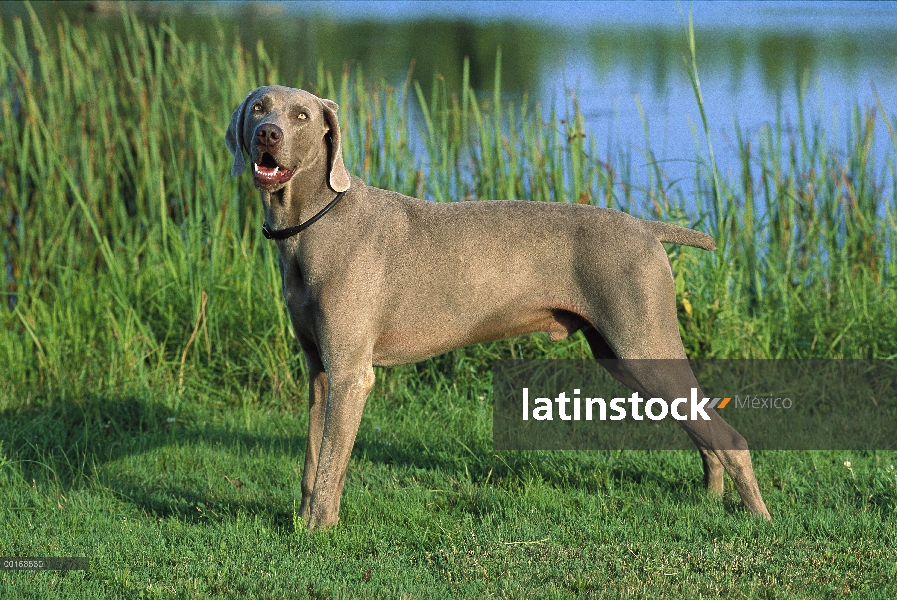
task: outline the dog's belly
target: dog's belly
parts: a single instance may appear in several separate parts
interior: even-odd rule
[[[426,323],[407,324],[389,327],[377,337],[373,350],[373,364],[377,366],[391,366],[416,362],[465,346],[536,332],[546,332],[552,341],[560,341],[587,325],[587,321],[568,307],[555,306],[518,311],[484,314],[474,319],[463,319],[458,315],[435,315]]]

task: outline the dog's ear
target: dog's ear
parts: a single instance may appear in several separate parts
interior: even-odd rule
[[[234,110],[226,133],[225,140],[227,147],[232,154],[234,159],[231,171],[231,176],[238,176],[245,170],[246,166],[245,160],[243,154],[244,145],[243,126],[243,121],[246,108],[249,103],[249,99],[253,95],[254,91],[249,93],[241,104]]]
[[[323,107],[323,111],[324,117],[329,127],[329,135],[331,140],[329,174],[329,184],[332,189],[337,192],[344,192],[350,187],[350,179],[342,158],[341,136],[337,113],[339,106],[334,102],[327,99],[321,99]]]

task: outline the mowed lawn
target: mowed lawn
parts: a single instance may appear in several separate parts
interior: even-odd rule
[[[451,384],[410,386],[388,392],[391,375],[386,371],[369,403],[349,468],[338,528],[307,535],[297,517],[306,417],[303,408],[271,405],[256,397],[247,409],[201,401],[174,412],[169,399],[144,396],[71,400],[3,410],[2,438],[16,449],[4,448],[0,518],[4,555],[90,557],[89,571],[7,571],[0,573],[0,592],[5,597],[489,597],[830,597],[892,598],[896,585],[895,452],[754,451],[755,470],[774,520],[769,524],[746,513],[729,482],[723,499],[708,498],[701,489],[701,463],[696,451],[493,452],[489,388],[467,378],[460,389]]]

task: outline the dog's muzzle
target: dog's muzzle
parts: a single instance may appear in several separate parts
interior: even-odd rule
[[[267,152],[263,152],[259,162],[253,162],[254,175],[254,179],[256,183],[262,186],[270,186],[284,183],[290,179],[293,175],[293,170],[288,169],[278,164],[272,155]]]

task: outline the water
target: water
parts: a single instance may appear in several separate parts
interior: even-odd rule
[[[681,12],[687,14],[690,9],[707,25],[746,29],[787,30],[811,28],[816,31],[835,30],[863,30],[871,27],[888,28],[897,23],[894,2],[814,2],[810,1],[766,2],[687,2],[665,1],[657,2],[563,0],[533,1],[426,1],[366,0],[362,2],[337,2],[321,0],[304,0],[300,2],[284,2],[288,13],[305,14],[324,13],[343,20],[410,21],[423,18],[458,19],[486,22],[521,21],[570,30],[584,30],[598,26],[634,26],[644,27],[667,26],[676,21]],[[238,6],[240,2],[230,2],[231,6]]]
[[[261,39],[270,55],[281,58],[280,83],[313,88],[319,61],[337,73],[345,65],[361,65],[365,74],[401,86],[413,61],[413,75],[427,90],[435,72],[443,76],[450,90],[460,88],[463,59],[470,58],[472,86],[487,96],[491,92],[497,47],[503,48],[502,89],[517,99],[525,92],[547,112],[552,105],[562,108],[571,90],[575,92],[585,117],[586,134],[597,141],[601,159],[624,152],[631,155],[635,185],[646,185],[649,171],[648,147],[670,179],[686,198],[692,194],[695,162],[708,156],[698,109],[683,59],[687,51],[686,29],[689,10],[693,13],[700,79],[717,163],[724,176],[737,175],[740,166],[736,143],[736,124],[755,143],[764,127],[781,118],[785,127],[797,125],[799,89],[805,88],[804,108],[809,124],[819,123],[835,156],[843,156],[853,107],[876,108],[879,99],[893,122],[897,91],[897,2],[693,2],[424,2],[370,1],[366,2],[298,2],[264,5],[242,2],[190,4],[176,12],[173,4],[130,4],[147,20],[172,19],[180,36],[214,42],[219,26],[227,39],[238,38],[250,49]],[[63,3],[71,18],[106,32],[120,30],[118,8],[90,13]],[[878,119],[873,155],[880,158],[895,151],[882,119]],[[16,2],[0,5],[0,15],[24,10]]]
[[[720,170],[735,180],[741,167],[736,144],[736,127],[750,140],[757,140],[761,130],[781,119],[786,128],[796,127],[800,97],[808,123],[822,126],[834,156],[843,156],[853,107],[876,108],[879,100],[893,121],[897,86],[897,2],[646,3],[586,2],[380,2],[350,3],[290,3],[286,16],[325,16],[345,25],[367,24],[368,50],[354,53],[359,61],[398,83],[405,77],[405,64],[418,58],[417,74],[425,81],[428,69],[442,71],[450,85],[457,82],[462,56],[472,56],[475,87],[489,90],[495,48],[503,45],[505,91],[528,92],[547,110],[551,105],[560,106],[573,90],[586,117],[586,134],[597,137],[608,156],[621,151],[631,153],[636,183],[647,183],[649,165],[648,149],[687,198],[692,192],[696,157],[708,157],[698,108],[684,62],[688,11],[692,12],[696,34],[699,73],[711,138]],[[880,118],[875,140],[875,156],[882,157],[895,149]],[[426,42],[414,44],[401,33],[426,22]],[[398,72],[389,73],[393,53],[380,49],[403,46]],[[433,46],[441,48],[437,56],[428,56]],[[454,44],[443,41],[454,36]]]

